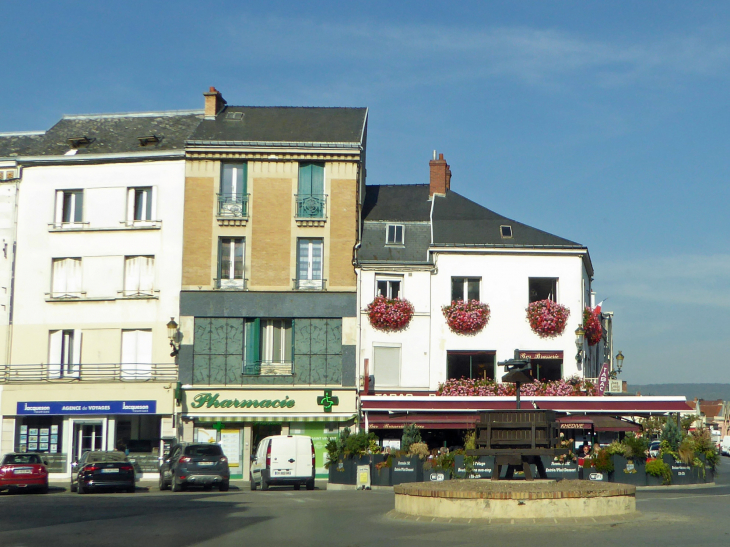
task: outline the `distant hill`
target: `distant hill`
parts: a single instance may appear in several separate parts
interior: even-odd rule
[[[628,389],[629,393],[634,393],[639,392],[643,395],[668,396],[671,395],[683,395],[689,400],[697,399],[714,400],[718,399],[725,400],[730,400],[730,384],[704,383],[691,383],[683,384],[677,383],[675,384],[646,384],[642,385],[634,384],[629,384]]]

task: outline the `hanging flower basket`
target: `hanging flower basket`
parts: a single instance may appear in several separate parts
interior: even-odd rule
[[[476,300],[466,301],[459,300],[452,301],[451,305],[441,307],[448,325],[452,332],[459,334],[475,334],[481,331],[488,323],[490,316],[490,309],[488,305]]]
[[[390,332],[395,332],[403,330],[407,328],[411,320],[414,313],[414,307],[408,300],[397,298],[391,300],[379,294],[368,306],[367,310],[370,322],[373,328],[381,331]]]
[[[564,331],[570,314],[570,310],[564,306],[548,299],[530,303],[526,310],[527,314],[527,319],[533,331],[542,338],[552,338],[561,335]]]
[[[589,346],[594,346],[602,339],[602,328],[600,320],[599,313],[595,313],[588,307],[586,307],[583,313],[583,328],[585,332],[585,337]]]

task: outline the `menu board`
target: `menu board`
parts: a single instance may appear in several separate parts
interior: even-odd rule
[[[220,444],[225,455],[228,459],[230,467],[238,467],[240,464],[240,430],[221,430],[221,439]]]

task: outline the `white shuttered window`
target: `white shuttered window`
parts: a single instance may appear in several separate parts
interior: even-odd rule
[[[399,387],[400,381],[401,347],[394,347],[376,346],[373,348],[374,358],[374,366],[375,386],[379,388],[382,387]]]
[[[126,256],[125,261],[124,296],[152,296],[154,293],[154,256]]]
[[[52,297],[57,298],[78,298],[82,296],[81,288],[82,276],[82,265],[81,258],[58,258],[53,260],[52,283]]]

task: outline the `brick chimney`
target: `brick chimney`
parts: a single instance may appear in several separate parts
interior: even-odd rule
[[[227,103],[223,98],[221,94],[216,88],[211,86],[208,92],[204,92],[205,102],[205,108],[204,113],[206,119],[214,119],[216,115],[220,112]]]
[[[429,162],[430,172],[430,196],[436,194],[445,195],[450,189],[451,172],[450,167],[444,159],[443,154],[439,154],[436,160],[436,151],[433,152],[433,159]]]

